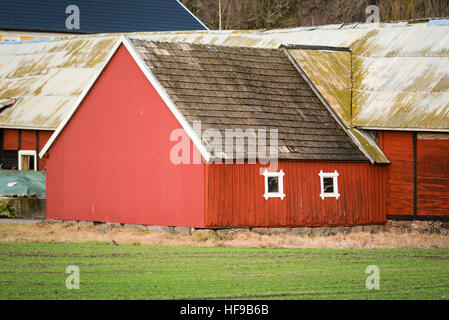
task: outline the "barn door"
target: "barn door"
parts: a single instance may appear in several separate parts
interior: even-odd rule
[[[419,133],[417,135],[416,155],[417,199],[416,203],[417,207],[417,216],[440,216],[442,215],[449,216],[449,134]]]

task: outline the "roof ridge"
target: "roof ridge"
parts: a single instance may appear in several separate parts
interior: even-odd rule
[[[135,38],[131,36],[124,36],[128,39],[132,41],[138,41],[158,43],[166,44],[171,45],[180,45],[185,44],[190,46],[199,47],[212,47],[229,49],[230,48],[237,50],[248,49],[248,50],[273,51],[280,51],[281,48],[263,47],[232,45],[214,44],[196,43],[184,41],[178,41],[159,39],[156,40],[150,39]]]

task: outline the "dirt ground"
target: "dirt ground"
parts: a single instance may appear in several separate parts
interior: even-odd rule
[[[125,228],[111,228],[103,230],[99,230],[91,226],[78,225],[37,223],[33,225],[5,224],[0,224],[0,242],[43,242],[66,243],[107,243],[117,245],[182,246],[202,246],[272,248],[339,248],[343,249],[378,248],[449,248],[449,236],[438,234],[426,234],[415,232],[396,233],[392,232],[381,232],[373,234],[366,232],[361,232],[328,236],[302,236],[285,234],[275,235],[264,235],[246,231],[241,231],[220,236],[203,232],[197,232],[191,235],[179,235],[162,232],[153,232],[136,230]]]

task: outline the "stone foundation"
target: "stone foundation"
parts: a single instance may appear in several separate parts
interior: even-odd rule
[[[109,230],[113,228],[126,228],[149,232],[164,232],[179,235],[188,236],[197,234],[197,236],[206,235],[215,235],[221,238],[233,235],[238,232],[252,232],[264,235],[277,235],[281,234],[285,235],[308,236],[330,236],[340,234],[347,234],[361,232],[372,233],[387,232],[396,234],[417,232],[417,233],[449,235],[449,222],[433,221],[395,221],[389,220],[383,225],[348,226],[342,227],[318,227],[266,228],[256,227],[258,228],[234,228],[212,229],[200,229],[185,227],[155,226],[151,226],[131,224],[91,222],[79,221],[46,220],[45,223],[63,223],[71,225],[78,225],[91,226],[99,230]]]

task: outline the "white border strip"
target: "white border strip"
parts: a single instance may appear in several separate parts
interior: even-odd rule
[[[0,125],[0,128],[3,129],[15,129],[30,130],[49,131],[54,131],[58,128],[52,127],[38,127],[30,126],[16,125],[12,124],[10,125]]]
[[[18,153],[18,170],[23,170],[23,165],[22,156],[33,156],[34,158],[34,171],[38,171],[37,164],[37,157],[36,150],[19,150]]]
[[[415,132],[413,131],[420,132],[435,132],[448,133],[449,129],[441,129],[421,128],[398,128],[379,127],[359,126],[355,126],[355,128],[365,130],[387,131],[396,131]]]
[[[339,175],[337,171],[331,172],[326,172],[326,173],[321,170],[319,174],[320,178],[321,191],[320,196],[322,200],[323,200],[328,197],[334,197],[338,200],[340,196],[338,192],[338,177]],[[332,178],[333,180],[333,184],[334,192],[330,193],[326,193],[324,190],[324,178]]]
[[[282,201],[285,197],[283,185],[283,178],[285,174],[282,169],[278,172],[269,172],[265,169],[264,174],[263,172],[265,188],[265,192],[263,196],[267,201],[269,197],[270,198],[281,198]],[[277,177],[278,179],[278,192],[268,192],[268,178],[270,177]]]

